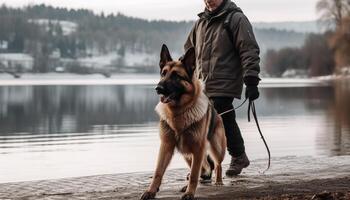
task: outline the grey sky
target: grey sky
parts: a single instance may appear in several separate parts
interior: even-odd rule
[[[0,0],[0,4],[5,3],[12,6],[22,6],[30,4],[44,3],[55,6],[73,8],[85,8],[93,10],[96,12],[114,13],[121,12],[127,15],[149,19],[183,20],[191,20],[196,19],[196,13],[197,13],[203,10],[204,6],[203,0]],[[260,21],[268,22],[275,21],[299,21],[314,20],[318,18],[315,9],[315,5],[318,0],[234,0],[244,11],[251,21],[259,22]]]

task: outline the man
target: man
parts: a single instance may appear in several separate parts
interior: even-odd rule
[[[254,36],[251,24],[240,8],[239,8],[230,0],[204,0],[205,4],[205,11],[199,14],[199,18],[192,29],[185,44],[185,49],[195,46],[196,56],[197,75],[205,82],[205,89],[206,93],[212,101],[214,106],[219,114],[233,108],[232,104],[234,98],[240,99],[244,82],[247,87],[245,95],[251,102],[259,97],[258,87],[260,67],[259,48]],[[240,174],[243,168],[247,168],[250,163],[245,151],[244,141],[235,119],[235,112],[233,111],[226,114],[222,115],[226,134],[228,152],[232,156],[230,166],[226,173],[227,176],[232,176]]]

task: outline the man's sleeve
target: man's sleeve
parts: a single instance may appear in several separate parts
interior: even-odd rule
[[[194,47],[195,47],[195,30],[197,21],[192,28],[190,32],[184,45],[184,47],[185,53],[189,48]]]
[[[246,77],[255,78],[260,81],[259,75],[260,71],[260,58],[259,56],[260,50],[255,38],[253,31],[252,25],[247,18],[243,13],[237,13],[233,15],[232,20],[231,27],[233,31],[234,45],[240,56],[241,63],[244,71],[243,76],[244,80],[246,80]]]

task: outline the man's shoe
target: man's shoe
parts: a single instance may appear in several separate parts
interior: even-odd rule
[[[226,176],[232,177],[240,174],[243,168],[245,168],[249,166],[250,162],[245,152],[241,156],[235,157],[232,156],[231,161],[229,168],[226,172]]]

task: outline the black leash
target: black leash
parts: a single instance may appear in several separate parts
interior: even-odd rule
[[[250,122],[250,109],[252,113],[257,127],[262,140],[263,140],[265,146],[268,153],[269,160],[268,161],[268,165],[266,169],[262,172],[263,174],[270,169],[271,159],[271,157],[270,150],[264,137],[259,124],[256,112],[255,104],[254,101],[249,101],[248,108],[248,122]]]
[[[271,159],[271,157],[270,150],[266,141],[261,130],[258,120],[256,112],[255,104],[254,101],[250,101],[249,99],[248,110],[248,122],[250,122],[250,110],[252,113],[257,127],[262,140],[263,140],[265,146],[267,150],[269,159],[268,162],[268,167],[262,172],[263,174],[270,169]],[[236,110],[243,106],[248,99],[247,97],[240,105],[232,109],[226,111],[219,114],[221,116],[225,114],[234,111],[232,110]]]
[[[240,105],[236,107],[223,112],[217,115],[221,116],[225,114],[233,111],[238,109],[244,105],[247,100],[247,97]]]

